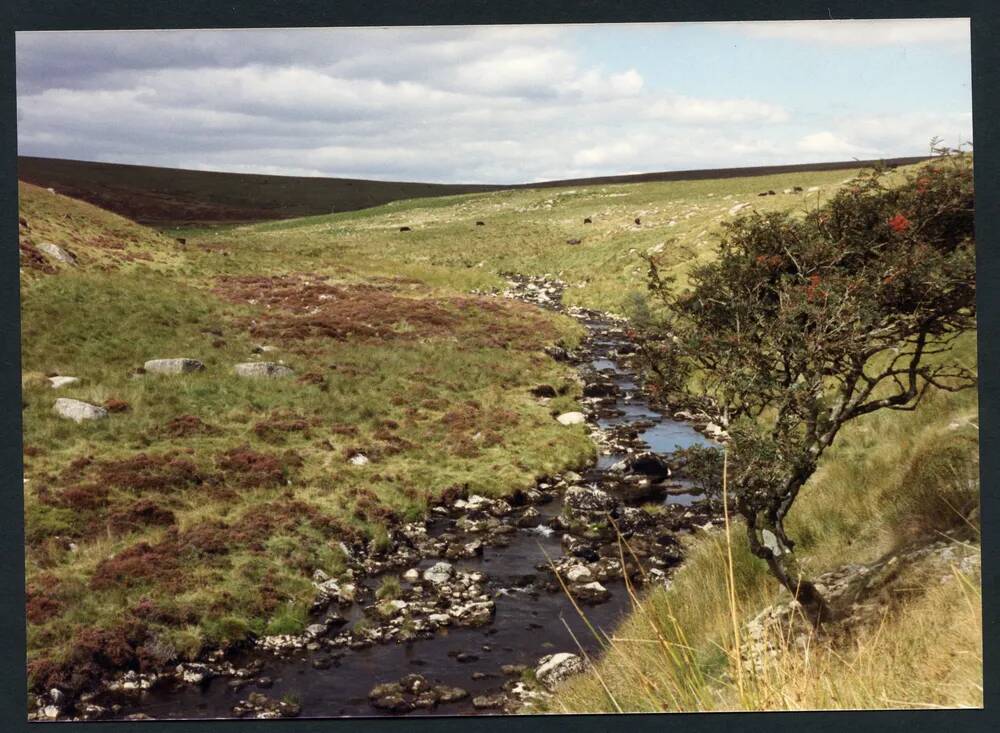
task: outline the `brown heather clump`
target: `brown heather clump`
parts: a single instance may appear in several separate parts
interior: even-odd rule
[[[96,477],[102,484],[115,486],[137,492],[151,492],[164,493],[204,483],[208,478],[194,463],[186,459],[178,457],[176,453],[151,454],[141,453],[135,456],[123,460],[103,462],[97,465]]]
[[[295,451],[288,451],[280,455],[259,453],[246,446],[232,449],[216,457],[216,464],[222,473],[215,478],[226,487],[243,489],[281,486],[285,481],[288,470],[302,465],[302,458]]]
[[[176,523],[176,518],[172,511],[149,499],[141,499],[111,513],[108,519],[109,528],[119,533],[124,533],[154,526],[169,526]]]
[[[210,435],[218,433],[218,429],[205,422],[200,418],[194,415],[180,415],[170,420],[162,430],[163,435],[174,438],[189,437],[197,435]]]
[[[284,415],[278,414],[256,423],[253,427],[253,431],[258,438],[267,442],[283,442],[287,437],[287,433],[300,432],[307,438],[310,425],[310,421],[300,415],[290,414]]]

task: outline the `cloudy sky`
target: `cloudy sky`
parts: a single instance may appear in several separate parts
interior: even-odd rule
[[[967,20],[904,20],[749,23],[196,31],[21,32],[17,34],[18,137],[20,154],[212,170],[469,183],[511,183],[608,174],[924,154],[934,135],[953,145],[972,139],[969,29]]]

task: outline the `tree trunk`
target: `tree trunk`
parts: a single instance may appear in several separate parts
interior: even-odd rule
[[[826,600],[811,581],[804,576],[794,554],[791,543],[788,539],[780,522],[774,522],[763,512],[756,517],[754,522],[748,522],[748,536],[751,549],[754,555],[766,561],[772,573],[801,605],[804,613],[814,626],[818,627],[822,622],[831,618],[832,612]]]

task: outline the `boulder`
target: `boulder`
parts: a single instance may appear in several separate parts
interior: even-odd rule
[[[76,377],[66,376],[55,376],[47,378],[52,388],[57,389],[74,384],[80,383],[80,379]]]
[[[236,374],[243,377],[256,378],[276,378],[289,377],[294,374],[293,370],[284,365],[272,362],[248,362],[234,365],[234,370]]]
[[[564,652],[546,656],[540,659],[535,671],[536,678],[548,691],[553,691],[560,682],[573,675],[584,671],[584,664],[582,659],[575,654]]]
[[[671,477],[671,470],[666,461],[660,456],[650,451],[644,451],[631,456],[627,460],[627,469],[633,473],[647,476],[654,480],[662,480]]]
[[[76,265],[76,257],[54,243],[48,242],[42,242],[36,247],[49,257],[65,264]]]
[[[196,359],[188,358],[166,358],[164,359],[154,359],[146,361],[143,366],[146,372],[152,373],[172,375],[189,373],[199,371],[204,369],[204,364]]]
[[[442,561],[436,563],[432,566],[423,572],[423,576],[424,580],[436,585],[447,582],[454,574],[454,567],[449,563]]]
[[[606,492],[598,488],[584,485],[571,486],[565,493],[564,506],[572,512],[597,512],[604,513],[610,511],[615,505],[614,499]]]
[[[571,586],[570,590],[573,596],[579,600],[588,603],[595,604],[603,602],[610,598],[610,592],[602,585],[596,581]]]
[[[582,584],[591,582],[594,580],[592,572],[585,565],[573,565],[565,571],[565,577],[568,582],[575,584]]]
[[[80,423],[86,420],[100,420],[108,417],[108,410],[102,407],[78,400],[66,398],[59,398],[54,403],[53,410],[61,417],[74,420],[75,422]]]
[[[568,412],[560,415],[556,418],[559,423],[565,426],[570,426],[583,424],[587,421],[585,415],[581,412]]]

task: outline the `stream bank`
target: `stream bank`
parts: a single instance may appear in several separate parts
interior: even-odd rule
[[[575,366],[583,383],[584,420],[600,454],[595,465],[544,479],[501,500],[457,493],[432,509],[427,519],[390,530],[388,547],[343,547],[351,566],[341,578],[315,573],[316,600],[310,625],[302,635],[271,636],[156,675],[126,672],[99,692],[62,707],[56,699],[42,700],[35,718],[143,718],[313,717],[514,712],[584,665],[581,649],[589,656],[601,647],[573,606],[580,603],[593,627],[610,631],[631,607],[623,576],[636,582],[665,582],[682,559],[679,537],[714,522],[710,507],[679,474],[669,455],[677,449],[711,442],[690,423],[668,417],[644,396],[632,361],[635,348],[626,335],[624,321],[597,312],[563,307],[560,282],[512,275],[504,295],[571,315],[587,328],[587,337],[577,350],[551,349],[550,356]],[[623,565],[610,515],[643,567],[627,556]],[[551,386],[538,385],[534,397],[544,403],[556,395]],[[552,568],[556,568],[574,599],[565,594]]]

